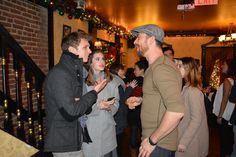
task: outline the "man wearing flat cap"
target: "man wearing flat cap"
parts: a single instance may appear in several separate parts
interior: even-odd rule
[[[137,37],[134,43],[137,49],[138,53],[147,59],[149,66],[145,73],[143,87],[143,97],[130,97],[126,102],[130,109],[134,108],[142,102],[141,114],[142,134],[142,142],[139,151],[139,157],[174,157],[175,152],[177,148],[177,126],[184,114],[184,104],[182,100],[181,95],[182,78],[179,72],[174,63],[168,57],[164,56],[161,46],[163,42],[164,34],[163,30],[159,26],[152,24],[137,27],[132,30],[133,35]]]

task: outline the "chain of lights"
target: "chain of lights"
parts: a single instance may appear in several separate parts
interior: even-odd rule
[[[66,14],[67,14],[68,19],[73,19],[73,18],[82,20],[83,21],[87,21],[94,25],[97,29],[105,29],[110,34],[114,34],[126,39],[132,39],[133,37],[130,32],[127,31],[124,27],[115,25],[111,23],[107,22],[100,17],[94,11],[90,11],[83,9],[85,8],[78,7],[77,2],[76,2],[73,0],[43,0],[43,4],[48,7],[58,12],[58,14],[62,16]]]

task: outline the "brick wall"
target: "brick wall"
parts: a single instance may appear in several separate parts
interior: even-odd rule
[[[27,53],[33,60],[41,69],[45,74],[48,70],[48,15],[47,9],[30,2],[26,0],[0,0],[0,22],[10,33],[23,48]]]
[[[25,51],[32,59],[41,70],[46,74],[48,71],[48,13],[47,9],[30,2],[26,0],[0,0],[0,22],[9,32]],[[8,59],[6,60],[7,64],[7,80],[8,92],[11,97],[11,99],[15,100],[15,78],[12,61],[12,55],[7,53]],[[21,103],[25,109],[27,109],[26,88],[26,84],[24,76],[24,69],[21,65],[19,76],[21,84],[20,88],[21,92]],[[0,105],[0,127],[3,128],[3,109]],[[32,90],[33,94],[33,98],[34,112],[36,109],[36,95],[35,90]],[[0,89],[2,92],[2,68],[0,65]],[[13,122],[15,128],[16,126],[16,118],[17,117],[13,116]],[[27,128],[27,123],[25,123],[25,128]]]

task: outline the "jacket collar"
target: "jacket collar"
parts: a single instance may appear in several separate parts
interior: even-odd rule
[[[67,55],[73,58],[74,59],[78,59],[79,57],[79,56],[72,53],[68,51],[63,51],[63,54]]]
[[[69,68],[69,71],[74,70],[72,71],[77,71],[77,69],[82,76],[83,72],[83,59],[81,58],[79,58],[79,56],[72,53],[68,51],[63,51],[62,55],[60,59],[60,62],[65,65]]]

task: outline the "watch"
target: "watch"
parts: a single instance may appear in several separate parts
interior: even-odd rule
[[[150,145],[155,146],[158,144],[156,143],[154,143],[151,139],[151,137],[149,137],[148,140]]]

